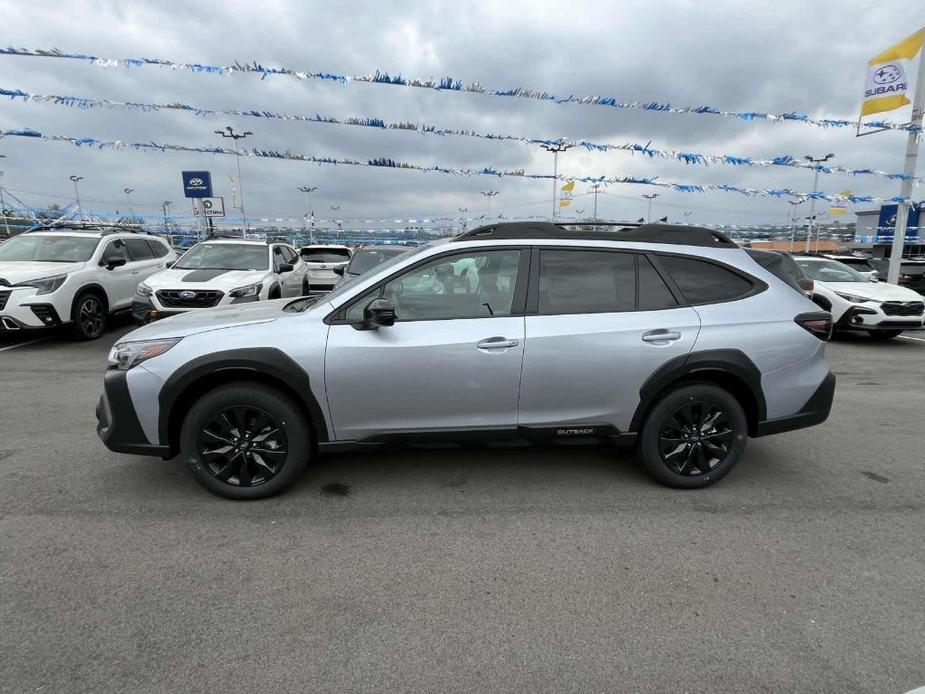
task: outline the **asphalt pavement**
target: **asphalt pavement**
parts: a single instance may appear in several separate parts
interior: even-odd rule
[[[838,338],[828,349],[838,383],[833,416],[821,427],[750,441],[744,461],[716,487],[687,492],[662,488],[648,478],[628,450],[574,448],[414,450],[332,456],[316,461],[294,490],[270,500],[239,504],[213,496],[196,485],[177,462],[109,453],[96,438],[94,411],[108,348],[130,326],[121,323],[96,343],[73,343],[59,336],[29,344],[0,340],[0,692],[828,692],[901,693],[925,684],[925,442],[925,341],[905,338],[877,344],[863,337]]]

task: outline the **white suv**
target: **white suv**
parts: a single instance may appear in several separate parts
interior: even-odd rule
[[[343,245],[311,245],[300,248],[299,253],[301,257],[307,264],[310,289],[315,292],[328,292],[338,283],[353,255],[353,249]]]
[[[925,315],[925,297],[908,288],[869,279],[851,267],[835,260],[817,256],[796,256],[795,260],[814,281],[813,301],[832,314],[836,329],[866,331],[875,339],[888,340],[905,331],[922,329]]]
[[[307,266],[292,246],[285,243],[260,240],[228,239],[209,239],[193,246],[174,264],[138,285],[133,305],[133,316],[140,324],[186,311],[286,297],[307,296],[308,290]]]
[[[0,333],[71,325],[76,338],[86,340],[98,338],[104,331],[109,314],[130,310],[138,283],[163,268],[178,256],[165,240],[155,236],[111,228],[57,228],[27,232],[11,238],[0,247]]]

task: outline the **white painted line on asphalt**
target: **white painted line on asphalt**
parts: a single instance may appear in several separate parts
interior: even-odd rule
[[[0,347],[0,352],[11,350],[46,340],[48,338],[40,338],[12,345],[4,347]]]
[[[903,339],[912,340],[921,342],[925,342],[925,339],[921,338],[902,335],[901,335],[897,337],[899,337]]]

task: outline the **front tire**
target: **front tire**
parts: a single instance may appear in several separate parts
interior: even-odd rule
[[[870,338],[877,341],[886,341],[894,338],[900,335],[904,331],[898,330],[881,330],[879,331],[868,331]]]
[[[105,330],[107,322],[107,310],[104,302],[96,292],[86,291],[78,295],[73,304],[71,313],[72,331],[75,338],[82,341],[97,340]]]
[[[724,477],[739,461],[747,442],[748,424],[742,405],[727,391],[711,384],[689,384],[681,387],[663,396],[650,411],[643,426],[640,444],[640,455],[647,470],[659,482],[669,487],[689,489],[709,486]]]
[[[180,445],[181,456],[194,479],[211,492],[229,499],[246,500],[269,497],[289,487],[305,469],[310,449],[310,440],[308,424],[296,403],[284,392],[274,387],[254,383],[240,382],[221,386],[203,395],[188,412],[182,425]]]

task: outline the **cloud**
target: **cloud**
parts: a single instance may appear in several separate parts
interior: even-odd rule
[[[566,94],[607,94],[622,98],[773,112],[804,111],[818,116],[851,117],[857,112],[866,61],[873,54],[907,35],[919,3],[904,0],[876,7],[859,1],[750,3],[730,2],[504,2],[436,3],[156,2],[102,4],[84,0],[61,3],[0,0],[6,43],[21,47],[53,47],[114,57],[151,56],[224,65],[236,60],[353,74],[381,69],[424,78],[450,76],[491,86],[525,86]],[[2,86],[36,92],[155,102],[177,101],[214,108],[260,108],[283,112],[377,117],[532,136],[651,142],[657,147],[756,156],[836,152],[838,164],[896,170],[901,166],[905,135],[893,132],[859,139],[850,130],[825,131],[796,124],[747,123],[718,118],[648,113],[362,84],[343,85],[241,75],[218,77],[151,68],[105,70],[69,61],[2,57]],[[0,101],[0,128],[28,126],[55,134],[194,145],[218,144],[212,131],[225,125],[255,131],[248,143],[263,148],[363,159],[382,156],[424,164],[551,170],[551,155],[526,145],[317,124],[109,110],[82,110]],[[480,189],[500,190],[492,209],[508,215],[549,213],[551,184],[513,179],[469,179],[402,171],[321,166],[251,159],[243,163],[248,212],[259,216],[298,217],[305,211],[298,185],[317,185],[316,215],[336,205],[344,217],[392,218],[485,211]],[[0,143],[6,186],[61,196],[70,195],[69,174],[82,174],[82,195],[112,209],[123,199],[122,188],[133,187],[136,207],[154,213],[166,198],[183,207],[179,170],[210,168],[220,193],[230,197],[231,158],[102,151],[9,138]],[[560,171],[569,174],[658,176],[665,181],[811,189],[812,173],[800,170],[697,167],[619,153],[571,151],[560,158]],[[718,193],[697,196],[663,191],[655,207],[673,218],[690,209],[694,220],[715,223],[783,223],[789,212],[787,203]],[[635,219],[645,210],[639,186],[619,186],[598,200],[601,215]],[[898,193],[898,184],[867,177],[826,176],[819,188],[889,196]],[[55,200],[35,192],[20,197],[39,206]],[[572,209],[590,208],[590,200],[579,197]]]

